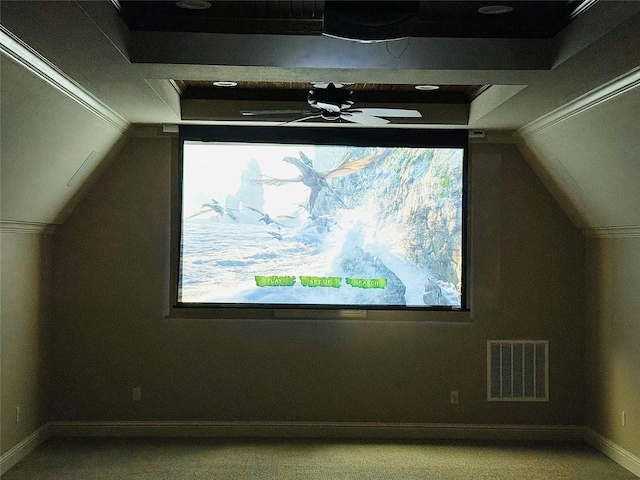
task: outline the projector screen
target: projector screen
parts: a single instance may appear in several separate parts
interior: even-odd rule
[[[310,129],[268,127],[262,130],[251,127],[252,136],[241,130],[216,129],[211,136],[181,135],[180,250],[177,304],[274,308],[291,307],[445,309],[464,308],[463,270],[464,246],[465,145],[444,146],[422,145],[417,134],[381,134],[374,130],[358,131],[357,135],[330,135],[330,131],[315,132]],[[282,139],[284,130],[296,130]]]

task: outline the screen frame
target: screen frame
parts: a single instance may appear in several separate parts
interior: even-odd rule
[[[277,127],[266,126],[179,125],[178,150],[172,166],[170,272],[169,316],[187,318],[262,319],[365,319],[423,320],[431,316],[429,312],[447,312],[448,320],[452,318],[450,312],[469,313],[468,282],[468,192],[469,148],[468,129],[431,129],[310,127],[300,126]],[[447,306],[357,305],[236,304],[184,303],[178,301],[181,269],[182,219],[182,193],[184,144],[189,141],[201,142],[258,143],[396,147],[400,146],[430,148],[458,148],[463,150],[462,183],[462,232],[461,307]],[[454,320],[469,321],[469,315],[455,316]]]

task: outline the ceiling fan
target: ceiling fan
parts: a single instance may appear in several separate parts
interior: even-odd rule
[[[390,123],[385,117],[394,118],[421,118],[421,114],[418,110],[387,108],[363,108],[357,109],[353,108],[353,91],[344,88],[344,84],[336,83],[314,83],[307,98],[308,105],[315,110],[266,110],[244,111],[239,112],[244,116],[291,115],[305,115],[304,117],[281,124],[284,125],[306,121],[306,120],[320,118],[330,121],[342,120],[367,126],[378,126]]]

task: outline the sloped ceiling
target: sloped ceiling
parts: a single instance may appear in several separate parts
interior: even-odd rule
[[[40,54],[86,91],[130,123],[183,123],[180,96],[172,80],[208,81],[223,80],[254,82],[303,82],[324,81],[404,85],[427,84],[454,85],[492,85],[467,104],[467,123],[458,127],[515,131],[620,76],[626,75],[640,66],[640,3],[635,1],[598,1],[551,38],[486,38],[418,37],[403,41],[363,44],[317,35],[129,31],[110,0],[87,2],[2,2],[2,27]],[[32,95],[21,74],[3,58],[2,127],[2,221],[52,222],[68,202],[67,181],[91,151],[102,152],[122,134],[117,129],[83,119],[82,107],[70,100],[50,101],[60,93],[43,84],[38,86],[42,94]],[[623,136],[597,127],[605,119],[615,126],[638,124],[633,108],[621,99],[579,116],[565,125],[549,127],[548,133],[530,136],[523,142],[535,155],[541,171],[550,172],[549,180],[562,187],[561,196],[579,206],[582,224],[597,227],[640,224],[623,197],[604,200],[587,170],[601,163],[602,151],[587,147],[597,133],[600,146],[616,158],[608,163],[627,179],[637,168],[638,149],[632,134]],[[554,158],[558,158],[575,182],[563,183],[554,172]],[[59,130],[66,128],[75,133],[73,140]],[[211,117],[207,123],[236,121]],[[551,132],[564,127],[562,140]],[[19,106],[29,99],[29,110]],[[614,215],[619,211],[629,212],[624,217]],[[5,195],[5,184],[14,185]],[[634,92],[625,98],[638,98]]]
[[[21,66],[3,56],[0,59],[1,87],[1,159],[0,210],[3,227],[17,229],[23,227],[32,229],[42,225],[58,222],[64,207],[70,204],[99,163],[114,146],[122,135],[122,131],[107,123]]]
[[[621,236],[632,235],[637,236],[640,232],[640,87],[640,69],[632,78],[636,80],[615,90],[613,95],[605,100],[599,96],[585,105],[579,114],[563,116],[554,121],[529,126],[520,132],[525,148],[533,154],[531,161],[544,168],[550,181],[549,187],[561,203],[565,204],[566,210],[573,213],[574,222],[587,229],[589,233]]]

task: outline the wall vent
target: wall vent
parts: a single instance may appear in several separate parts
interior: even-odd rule
[[[487,397],[489,401],[540,401],[544,402],[549,400],[548,364],[548,341],[514,340],[489,340],[487,344]]]

